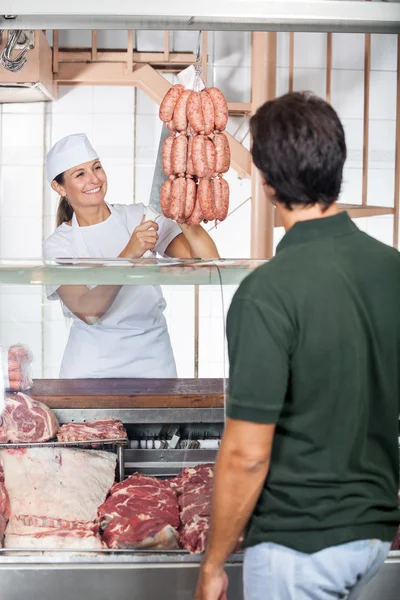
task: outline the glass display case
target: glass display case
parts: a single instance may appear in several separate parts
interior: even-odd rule
[[[0,480],[0,531],[4,533],[0,559],[2,600],[12,600],[17,576],[19,593],[35,599],[55,595],[62,600],[85,595],[89,600],[103,598],[192,598],[208,528],[213,466],[223,429],[229,369],[225,340],[225,319],[233,294],[242,280],[265,261],[245,260],[78,260],[0,262],[0,326],[5,384],[8,389],[1,429],[0,456],[4,476]],[[373,587],[388,598],[400,581],[400,552],[393,551]],[[242,552],[231,555],[227,568],[230,579],[229,600],[242,600]],[[190,516],[185,515],[185,495],[197,487],[200,504]],[[125,321],[124,307],[118,304],[119,294],[127,292],[123,300],[136,306],[135,321]],[[90,302],[82,296],[94,289]],[[370,590],[362,600],[375,598]],[[14,376],[21,370],[26,378]]]

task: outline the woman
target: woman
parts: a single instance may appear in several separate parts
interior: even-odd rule
[[[146,251],[173,258],[218,258],[216,246],[206,231],[200,226],[179,225],[163,217],[153,221],[144,221],[144,204],[113,205],[106,203],[107,178],[98,156],[85,134],[72,134],[56,143],[46,156],[46,176],[52,188],[61,196],[57,214],[57,229],[43,244],[44,259],[73,258],[141,258]],[[121,285],[60,285],[47,290],[49,300],[61,300],[64,314],[73,320],[60,371],[60,378],[137,377],[176,377],[176,369],[171,344],[163,311],[166,305],[160,286]]]

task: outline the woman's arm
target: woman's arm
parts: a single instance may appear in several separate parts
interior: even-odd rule
[[[63,285],[58,290],[58,294],[61,300],[73,314],[86,323],[90,325],[94,324],[105,315],[113,303],[119,292],[122,286],[116,285],[99,285],[90,290],[85,285]],[[136,227],[128,243],[119,256],[119,258],[139,258],[148,250],[153,250],[157,242],[158,236],[158,225],[152,221],[142,221],[141,225]]]
[[[219,254],[216,246],[213,240],[206,230],[200,225],[193,225],[179,224],[182,233],[174,238],[165,251],[166,255],[172,258],[192,258],[215,259],[219,258]]]

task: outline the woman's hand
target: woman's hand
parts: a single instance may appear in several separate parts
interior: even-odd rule
[[[142,223],[134,230],[130,239],[127,245],[118,257],[125,258],[140,258],[148,250],[153,251],[158,239],[158,224],[154,221],[145,221],[143,216]]]

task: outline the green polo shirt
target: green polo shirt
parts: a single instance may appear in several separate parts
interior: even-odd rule
[[[233,299],[227,319],[227,331],[230,365],[229,399],[227,413],[230,418],[259,423],[276,423],[269,473],[247,529],[246,546],[272,541],[305,553],[314,553],[324,548],[356,540],[376,538],[387,541],[393,540],[399,522],[398,499],[399,468],[398,423],[400,408],[400,255],[398,251],[375,240],[359,230],[345,212],[334,216],[297,223],[288,231],[278,246],[276,257],[255,271],[242,282]]]

